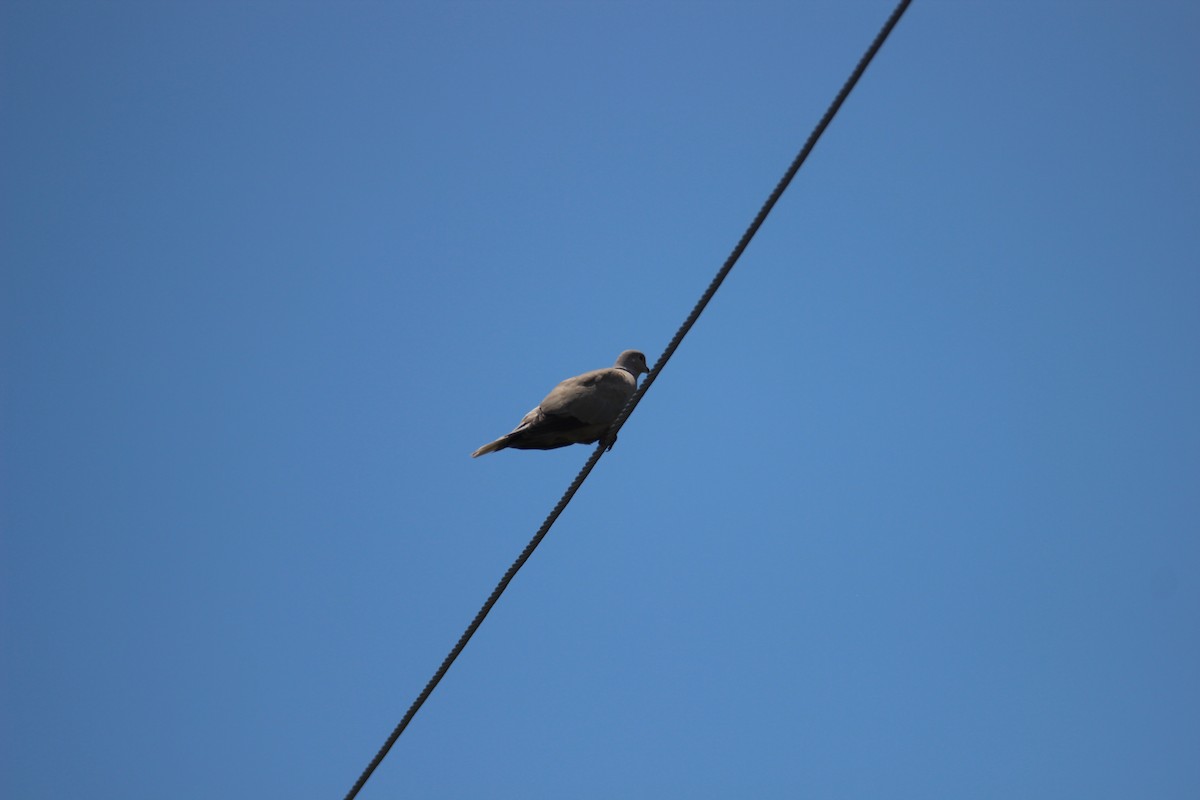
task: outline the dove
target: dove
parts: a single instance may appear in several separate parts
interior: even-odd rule
[[[507,448],[548,450],[575,444],[591,444],[597,442],[608,429],[636,390],[638,377],[649,370],[644,354],[636,350],[626,350],[619,355],[613,367],[595,370],[562,381],[532,410],[527,414],[513,431],[481,447],[471,454],[473,458]]]

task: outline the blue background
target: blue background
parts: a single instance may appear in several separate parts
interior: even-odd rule
[[[587,457],[587,448],[467,457],[507,430],[557,382],[637,347],[655,361],[890,11],[891,2],[666,3],[6,2],[0,10],[0,482],[1,794],[13,798],[342,797]],[[916,1],[722,290],[567,511],[362,794],[364,798],[760,797],[1193,798],[1200,796],[1200,204],[1199,7],[1192,3]]]

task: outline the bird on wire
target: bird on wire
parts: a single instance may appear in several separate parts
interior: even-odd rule
[[[619,355],[613,367],[591,371],[562,381],[532,410],[527,414],[513,431],[473,451],[472,458],[507,448],[547,450],[575,444],[593,444],[603,436],[636,390],[639,375],[650,372],[644,354],[636,350],[626,350]],[[607,443],[610,449],[616,440]]]

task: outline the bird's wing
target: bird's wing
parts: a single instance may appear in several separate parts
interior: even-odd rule
[[[588,424],[606,424],[613,421],[636,389],[636,381],[630,373],[621,369],[607,368],[588,372],[566,380],[557,385],[538,406],[546,416],[571,417]]]

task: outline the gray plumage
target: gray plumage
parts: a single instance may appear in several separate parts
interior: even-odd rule
[[[635,350],[628,350],[621,353],[613,367],[591,371],[563,381],[556,386],[537,407],[530,411],[513,431],[475,451],[472,458],[506,448],[547,450],[578,443],[593,444],[606,432],[637,388],[637,380],[640,375],[649,371],[644,354]]]

